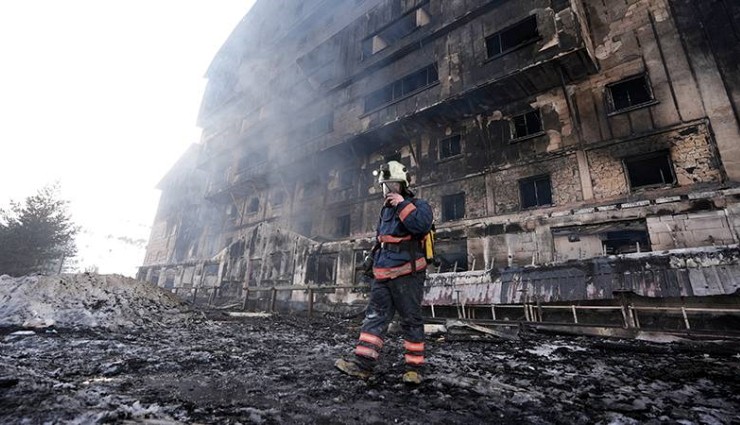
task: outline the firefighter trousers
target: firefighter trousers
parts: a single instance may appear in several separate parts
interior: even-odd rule
[[[425,270],[385,281],[372,281],[369,303],[362,326],[359,340],[355,353],[358,362],[364,369],[372,369],[378,359],[388,327],[397,311],[400,316],[401,328],[404,336],[405,360],[407,369],[412,370],[418,369],[424,362],[424,327],[421,306],[423,295],[423,288],[426,275]]]

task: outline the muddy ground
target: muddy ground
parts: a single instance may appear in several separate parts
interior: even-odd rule
[[[232,320],[197,320],[175,326],[152,326],[132,332],[57,329],[32,335],[12,335],[4,331],[0,351],[0,423],[81,423],[142,421],[153,423],[369,423],[444,424],[503,423],[740,423],[740,357],[731,350],[686,349],[682,346],[582,338],[558,337],[524,333],[520,341],[478,342],[429,339],[426,380],[418,389],[401,385],[400,340],[396,335],[386,345],[379,373],[368,383],[341,375],[332,368],[335,357],[350,354],[360,321],[329,317],[319,318],[273,317]]]

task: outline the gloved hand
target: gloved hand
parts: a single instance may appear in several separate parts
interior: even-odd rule
[[[363,269],[363,274],[368,277],[370,278],[374,278],[373,267],[374,263],[374,259],[371,255],[367,255],[364,260],[362,265]]]

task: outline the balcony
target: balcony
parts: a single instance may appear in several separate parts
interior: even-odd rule
[[[229,170],[217,175],[209,182],[205,198],[213,202],[222,203],[232,202],[234,198],[243,198],[262,190],[267,187],[267,175],[270,171],[270,163],[266,161],[262,161],[242,170],[234,171]]]
[[[363,62],[354,75],[326,89],[330,92],[350,87],[350,93],[357,93],[352,103],[368,105],[368,98],[395,80],[425,67],[435,58],[438,67],[439,83],[371,109],[365,108],[359,116],[341,117],[346,121],[358,121],[350,133],[361,136],[396,127],[410,118],[456,120],[499,109],[506,104],[584,79],[598,70],[582,4],[576,0],[557,2],[560,6],[552,8],[537,7],[543,2],[534,0],[520,1],[493,0],[478,3],[478,8],[465,13],[452,11],[449,16],[436,16],[432,22],[395,46],[389,46]],[[458,49],[446,50],[450,39],[466,40],[470,41],[471,37],[478,40],[474,43],[458,41]],[[358,106],[349,113],[355,114],[362,108]],[[440,57],[440,51],[450,52]]]

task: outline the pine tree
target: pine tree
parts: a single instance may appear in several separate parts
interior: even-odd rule
[[[11,202],[9,210],[0,210],[0,274],[18,276],[34,273],[55,273],[62,269],[65,259],[74,256],[76,252],[75,237],[79,229],[72,221],[67,208],[69,202],[59,199],[59,186],[55,184],[41,189],[34,195],[28,197],[22,202]]]

